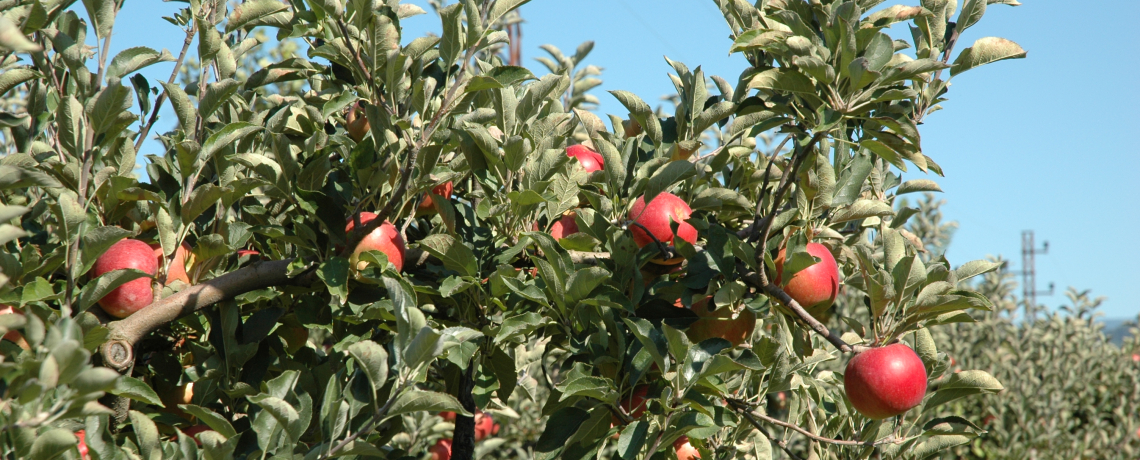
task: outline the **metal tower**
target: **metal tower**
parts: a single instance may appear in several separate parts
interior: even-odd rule
[[[1048,291],[1036,291],[1035,255],[1040,254],[1047,254],[1049,242],[1045,241],[1040,249],[1036,248],[1034,237],[1034,232],[1031,230],[1026,230],[1022,232],[1022,255],[1023,263],[1021,273],[1023,280],[1022,284],[1023,290],[1023,300],[1025,303],[1026,315],[1028,319],[1034,316],[1037,305],[1036,297],[1039,295],[1050,296],[1054,294],[1054,283],[1050,282]]]

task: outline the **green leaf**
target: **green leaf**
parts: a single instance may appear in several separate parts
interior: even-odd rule
[[[1013,41],[997,37],[987,37],[976,40],[972,47],[963,50],[955,60],[950,69],[950,75],[954,76],[976,67],[1001,60],[1023,58],[1027,55],[1026,51]]]
[[[231,147],[247,135],[262,130],[260,126],[254,125],[247,122],[234,122],[211,135],[209,137],[202,146],[198,159],[198,164],[206,163],[212,159],[213,155],[224,148]]]
[[[509,87],[523,81],[536,79],[532,72],[524,67],[510,66],[501,66],[493,69],[485,75],[478,75],[472,78],[465,89],[466,92],[473,92],[486,89],[496,89]]]
[[[84,110],[82,105],[73,94],[69,96],[58,104],[56,118],[57,135],[62,148],[76,158],[83,158],[85,143],[84,135],[85,131]]]
[[[325,283],[331,295],[335,296],[341,302],[347,298],[348,292],[347,284],[350,268],[350,260],[337,256],[327,260],[318,268],[317,273],[318,277]]]
[[[939,391],[943,390],[958,389],[975,389],[995,393],[1004,390],[1004,386],[999,381],[986,371],[980,370],[967,370],[950,375],[949,380],[939,388]]]
[[[975,436],[956,435],[938,435],[929,437],[917,444],[911,452],[915,458],[927,458],[935,453],[944,451],[956,446],[968,444]]]
[[[832,214],[830,219],[831,223],[837,223],[863,219],[875,216],[888,216],[893,215],[893,210],[890,205],[882,201],[865,199],[859,199],[850,205],[839,209]]]
[[[286,432],[292,441],[296,442],[301,433],[302,424],[308,420],[302,420],[300,415],[296,409],[282,398],[261,394],[247,398],[252,402],[258,405],[267,412],[281,425],[286,428]]]
[[[396,398],[389,410],[386,417],[394,417],[402,414],[425,411],[432,413],[446,411],[454,412],[460,416],[473,417],[471,413],[464,409],[457,399],[451,395],[436,392],[417,389],[403,392]]]
[[[42,74],[30,68],[20,67],[11,68],[0,74],[0,97],[9,91],[22,83],[33,80]]]
[[[422,248],[441,260],[446,268],[454,271],[463,276],[475,276],[479,274],[474,253],[466,246],[460,242],[456,241],[454,237],[444,234],[436,234],[426,237],[418,243]]]
[[[228,420],[223,417],[212,410],[195,405],[190,404],[178,405],[183,410],[198,418],[201,421],[205,423],[211,428],[227,438],[235,437],[237,433]]]
[[[112,394],[125,397],[160,407],[165,407],[162,403],[158,395],[143,381],[124,375],[110,392]]]
[[[71,431],[59,428],[54,428],[42,433],[37,434],[31,447],[29,458],[36,459],[50,459],[55,458],[67,451],[74,448],[78,443],[78,439]]]
[[[102,39],[108,37],[112,30],[117,10],[117,2],[114,0],[82,0],[87,12],[88,18],[91,18],[98,38]]]
[[[415,368],[422,364],[430,362],[430,361],[443,353],[443,346],[442,337],[440,334],[429,327],[422,327],[420,329],[404,351],[404,365],[411,368]]]
[[[42,47],[28,40],[20,28],[5,16],[0,16],[0,49],[8,50],[21,53],[28,53],[41,51]]]
[[[671,161],[661,168],[657,170],[649,180],[644,194],[645,202],[649,203],[659,194],[669,189],[675,184],[696,174],[696,168],[693,162],[685,161]]]
[[[531,0],[497,0],[493,5],[488,15],[487,24],[494,24],[501,18],[508,13],[529,2]]]
[[[85,311],[96,303],[107,294],[116,288],[127,282],[142,278],[150,278],[152,275],[136,269],[121,269],[108,272],[87,283],[83,288],[79,296],[79,311]]]
[[[161,53],[144,46],[139,46],[126,49],[118,53],[111,61],[107,68],[106,72],[107,78],[121,78],[141,69],[156,63],[174,61],[175,59],[171,53],[164,48]]]
[[[964,281],[973,277],[999,269],[1003,263],[986,260],[974,260],[959,267],[954,270],[958,282]]]
[[[365,373],[374,391],[379,391],[386,383],[388,372],[388,355],[386,350],[378,344],[370,340],[366,340],[350,345],[347,350],[350,355],[355,359],[359,366]]]
[[[165,93],[170,101],[183,132],[188,136],[194,133],[197,120],[197,111],[186,92],[181,87],[176,84],[168,83],[161,81],[159,83],[163,86]]]
[[[959,34],[978,22],[983,16],[986,10],[987,0],[966,0],[956,23],[956,29]]]
[[[549,418],[535,446],[536,451],[542,453],[550,453],[562,449],[570,438],[591,415],[586,411],[575,407],[564,407],[553,413]]]
[[[901,184],[896,191],[896,195],[900,195],[908,193],[921,192],[942,192],[940,186],[934,181],[926,179],[918,179],[914,180],[909,180]]]
[[[141,458],[152,460],[160,460],[163,454],[158,436],[158,431],[154,422],[144,414],[138,411],[130,410],[129,417]]]
[[[489,358],[484,360],[484,365],[489,366],[491,371],[495,376],[498,381],[499,386],[497,393],[499,400],[504,401],[508,401],[516,386],[519,378],[514,359],[500,348],[495,347],[492,352]]]
[[[442,34],[439,46],[439,52],[445,66],[449,66],[456,61],[464,46],[462,30],[462,3],[456,3],[439,9],[438,13],[442,20]]]
[[[588,267],[584,269],[575,271],[571,274],[566,287],[567,304],[573,306],[579,301],[588,297],[593,290],[604,282],[612,277],[612,273],[605,269],[600,267]]]
[[[217,205],[223,196],[229,191],[229,187],[221,187],[211,184],[203,184],[192,191],[187,202],[181,209],[181,218],[184,223],[189,223],[194,221],[204,212],[208,209]]]
[[[201,118],[205,120],[224,105],[236,92],[240,88],[241,83],[232,78],[208,84],[205,93],[200,98],[198,111]]]
[[[289,5],[275,0],[249,0],[242,3],[235,7],[233,11],[228,18],[225,30],[227,34],[235,30],[243,28],[246,24],[255,23],[257,21],[273,14],[287,9]]]
[[[617,447],[617,451],[622,460],[635,460],[646,442],[649,426],[649,422],[644,420],[636,420],[624,428],[621,432]]]
[[[794,70],[788,69],[771,69],[759,73],[752,77],[747,86],[750,89],[765,89],[773,91],[796,93],[815,97],[816,93],[815,86],[809,78]]]

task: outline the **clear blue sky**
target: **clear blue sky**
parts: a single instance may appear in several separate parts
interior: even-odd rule
[[[1037,257],[1038,289],[1053,281],[1058,288],[1055,296],[1038,298],[1049,307],[1062,304],[1064,287],[1073,286],[1108,298],[1102,310],[1109,317],[1136,317],[1140,312],[1140,293],[1132,284],[1140,279],[1140,245],[1129,243],[1131,231],[1140,227],[1140,179],[1140,144],[1128,135],[1140,132],[1140,68],[1134,21],[1140,14],[1140,0],[1102,0],[1079,2],[1024,0],[1021,7],[991,5],[981,23],[968,30],[961,39],[959,49],[984,36],[1000,36],[1015,41],[1028,50],[1028,59],[999,62],[955,77],[944,109],[928,118],[922,129],[924,151],[942,165],[948,177],[936,179],[945,191],[945,217],[961,224],[948,255],[953,264],[1000,254],[1012,261],[1012,269],[1020,269],[1021,230],[1034,229],[1038,241],[1049,240],[1049,254]],[[663,55],[734,81],[744,65],[741,57],[728,55],[727,27],[712,0],[534,0],[523,7],[523,64],[542,74],[540,44],[553,44],[569,54],[584,40],[597,42],[587,62],[604,68],[604,85],[593,92],[601,101],[599,112],[626,115],[623,107],[604,91],[618,89],[633,91],[652,105],[673,91]],[[171,14],[182,4],[149,1],[128,3],[114,31],[113,52],[132,46],[166,47],[177,56],[182,33],[157,17]],[[428,31],[439,31],[438,19],[430,14],[405,20],[405,42]],[[152,82],[168,77],[172,64],[152,66],[145,74]],[[157,153],[158,143],[148,141],[143,153]],[[169,108],[162,115],[168,127],[175,121]],[[429,11],[426,0],[412,0]],[[893,34],[907,34],[901,24]]]

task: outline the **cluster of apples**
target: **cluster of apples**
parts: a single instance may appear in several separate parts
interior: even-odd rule
[[[475,441],[479,442],[491,436],[499,434],[500,425],[494,421],[491,415],[477,410],[475,417]],[[441,439],[428,449],[431,456],[431,460],[450,460],[453,439]],[[452,422],[456,420],[456,412],[445,411],[439,414],[445,421]]]

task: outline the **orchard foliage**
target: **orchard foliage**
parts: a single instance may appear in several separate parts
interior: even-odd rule
[[[0,94],[14,101],[3,118],[5,156],[0,159],[0,301],[25,313],[0,315],[0,327],[23,334],[29,349],[3,342],[0,450],[5,457],[77,457],[75,431],[84,429],[86,450],[92,458],[424,458],[437,440],[451,440],[451,458],[470,459],[473,453],[515,458],[668,458],[683,435],[703,458],[856,457],[922,458],[972,440],[978,423],[945,413],[947,402],[1003,389],[984,371],[947,372],[930,329],[973,319],[965,312],[993,307],[968,281],[999,266],[982,260],[955,267],[943,257],[925,257],[922,241],[904,226],[918,210],[895,206],[904,194],[937,190],[938,163],[923,152],[918,126],[944,102],[951,78],[979,65],[1026,54],[1015,43],[992,36],[954,53],[959,34],[983,17],[988,1],[923,0],[919,6],[878,7],[879,1],[718,1],[732,40],[708,51],[738,53],[749,66],[734,82],[666,58],[677,93],[673,113],[660,113],[631,92],[610,91],[629,113],[605,119],[592,112],[600,69],[586,64],[590,42],[569,56],[547,46],[546,75],[504,63],[501,51],[522,0],[473,0],[435,5],[441,36],[405,37],[400,22],[425,10],[393,0],[195,0],[168,21],[187,38],[178,55],[141,46],[106,55],[121,1],[0,0]],[[832,361],[902,339],[911,343],[935,386],[919,407],[899,418],[871,422],[852,410]],[[107,317],[95,303],[116,286],[149,275],[133,269],[90,276],[95,258],[124,237],[156,243],[163,257],[156,279],[164,279],[181,244],[189,244],[188,282],[157,283],[154,303],[122,321]],[[820,323],[775,284],[775,254],[785,252],[782,280],[819,261],[804,250],[809,241],[825,244],[838,261],[845,297],[867,314]],[[635,244],[628,219],[633,203],[669,192],[688,203],[698,238]],[[698,318],[688,307],[710,296],[715,307],[758,317],[754,334],[739,348],[718,337],[692,344],[684,331]],[[358,241],[388,220],[410,245],[400,271],[376,250],[350,257]],[[304,45],[268,64],[258,57],[267,32]],[[600,154],[604,168],[588,173],[564,149],[581,142]],[[476,412],[492,413],[504,426],[501,436],[476,443]],[[359,102],[369,129],[357,142],[346,131],[346,114]],[[571,211],[580,232],[555,241],[545,230]],[[176,63],[170,80],[151,82],[136,71],[167,60]],[[177,114],[172,131],[156,133],[157,114],[165,103]],[[649,397],[644,414],[623,407],[636,386]],[[899,22],[911,22],[912,40],[894,40],[883,31]],[[164,151],[139,158],[143,141],[156,134]],[[429,194],[447,181],[454,184],[452,197]],[[757,149],[757,139],[781,139],[774,148]],[[683,261],[671,267],[650,263],[654,259]],[[416,212],[430,195],[432,212]],[[453,424],[434,414],[456,412]]]

